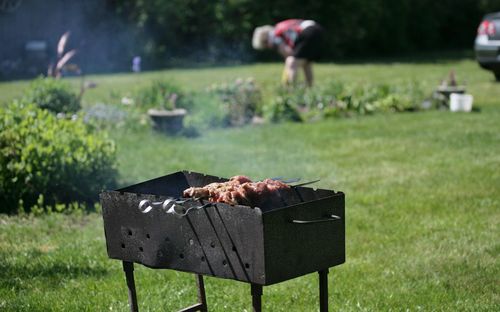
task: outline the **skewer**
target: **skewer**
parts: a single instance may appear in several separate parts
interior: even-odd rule
[[[295,178],[284,179],[284,177],[274,177],[269,179],[272,179],[270,180],[280,181],[287,184],[297,182],[301,180],[301,177]],[[259,182],[265,181],[261,179]]]
[[[316,180],[311,181],[300,183],[295,185],[291,185],[291,187],[296,187],[303,186],[315,183],[320,181],[320,179],[318,179]]]
[[[301,180],[300,176],[299,178],[292,178],[284,180],[281,180],[281,182],[288,184],[300,181]]]

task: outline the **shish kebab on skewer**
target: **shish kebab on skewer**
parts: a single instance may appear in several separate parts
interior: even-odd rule
[[[183,191],[183,197],[190,198],[206,199],[213,202],[221,202],[233,205],[257,206],[272,196],[279,196],[279,191],[292,188],[293,187],[277,179],[266,179],[262,181],[253,182],[246,176],[239,175],[231,178],[227,182],[211,183],[202,187],[191,187]],[[303,183],[294,186],[305,185],[319,181],[317,180],[309,182]]]

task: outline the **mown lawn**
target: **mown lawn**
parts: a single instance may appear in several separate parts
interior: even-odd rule
[[[459,79],[465,79],[481,112],[468,114],[439,111],[420,113],[390,114],[331,120],[307,124],[285,124],[210,131],[195,139],[170,138],[147,131],[119,130],[110,134],[117,142],[121,184],[133,183],[182,169],[186,169],[224,176],[241,173],[256,178],[272,176],[300,177],[304,180],[321,179],[317,186],[346,192],[347,262],[330,270],[329,281],[332,310],[353,311],[431,311],[498,311],[500,307],[500,84],[494,83],[491,75],[479,69],[472,60],[446,62],[326,65],[316,67],[318,79],[338,79],[344,81],[386,82],[416,79],[431,87],[445,77],[450,69],[456,69]],[[120,262],[107,259],[101,217],[96,214],[85,215],[32,217],[27,218],[0,216],[0,311],[95,311],[127,309],[127,292]],[[176,70],[134,75],[94,76],[100,86],[86,95],[86,102],[105,101],[114,93],[121,94],[156,77],[169,77],[194,90],[205,87],[212,82],[251,76],[267,89],[278,78],[281,68],[278,64],[195,70]],[[196,295],[194,279],[190,274],[169,271],[157,271],[136,265],[136,279],[140,308],[144,311],[173,311],[195,302]],[[313,274],[265,288],[263,300],[265,311],[312,311],[318,308],[317,274]],[[250,285],[207,277],[208,304],[212,311],[251,311]],[[0,84],[0,95],[4,100],[22,93],[25,82]]]

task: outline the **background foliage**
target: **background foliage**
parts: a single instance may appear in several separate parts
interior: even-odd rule
[[[133,25],[135,36],[143,41],[143,49],[139,52],[157,64],[173,63],[177,65],[186,59],[199,62],[246,61],[256,57],[262,59],[277,57],[270,53],[258,54],[251,50],[250,39],[255,26],[275,23],[287,18],[303,18],[314,19],[324,26],[327,31],[326,58],[398,55],[424,51],[433,51],[445,49],[471,49],[478,24],[485,13],[500,9],[500,0],[445,0],[441,1],[423,0],[339,0],[306,2],[297,0],[258,1],[250,0],[219,0],[213,1],[191,0],[152,1],[126,0],[123,1],[110,1],[110,8],[115,9],[128,25]]]

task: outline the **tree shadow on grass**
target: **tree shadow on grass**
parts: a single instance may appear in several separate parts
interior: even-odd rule
[[[8,264],[10,263],[0,263],[0,288],[6,288],[19,290],[31,287],[35,279],[39,279],[44,283],[43,287],[52,287],[56,288],[60,286],[61,281],[71,279],[90,278],[101,279],[110,273],[109,269],[98,265],[68,264],[63,262],[57,263],[46,263],[37,265],[36,263]]]

